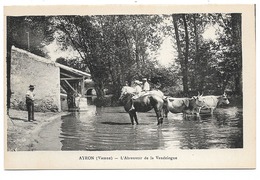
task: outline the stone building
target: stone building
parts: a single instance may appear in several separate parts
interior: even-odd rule
[[[11,100],[11,108],[24,110],[26,109],[25,100],[25,94],[28,89],[29,85],[35,85],[35,111],[43,111],[41,112],[50,111],[59,111],[68,109],[67,104],[67,94],[71,93],[75,96],[83,98],[86,91],[84,86],[85,82],[84,81],[91,78],[90,74],[69,67],[52,61],[48,59],[38,56],[24,50],[13,47],[12,49],[11,70],[11,89],[12,93]]]

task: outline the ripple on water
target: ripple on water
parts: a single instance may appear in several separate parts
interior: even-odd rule
[[[44,139],[44,144],[40,147],[47,147],[51,149],[55,141],[61,144],[61,150],[86,150],[93,151],[116,150],[142,150],[165,149],[206,149],[229,148],[239,148],[243,147],[243,117],[242,110],[236,107],[220,108],[215,111],[213,116],[206,112],[199,117],[190,115],[185,119],[181,113],[177,114],[169,113],[168,117],[161,126],[157,126],[157,121],[154,111],[147,113],[138,113],[139,125],[131,125],[129,115],[125,113],[122,107],[101,108],[97,109],[91,106],[90,110],[86,112],[74,113],[70,115],[61,117],[61,123],[56,123],[49,127],[49,130],[43,131],[40,136]],[[55,128],[58,134],[56,138],[51,138],[49,134]]]

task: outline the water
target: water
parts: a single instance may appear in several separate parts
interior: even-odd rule
[[[73,113],[56,120],[44,128],[41,132],[37,150],[61,150],[65,151],[76,150],[90,151],[121,150],[154,150],[159,149],[163,150],[170,149],[204,149],[243,148],[243,126],[242,109],[237,107],[219,108],[215,111],[213,117],[208,111],[204,113],[199,117],[190,115],[185,119],[182,114],[175,114],[169,113],[169,117],[165,119],[163,125],[157,127],[157,122],[155,114],[153,110],[146,113],[138,113],[139,121],[140,125],[131,125],[129,115],[124,111],[123,107],[117,107],[97,108],[94,106],[89,106],[88,112]]]

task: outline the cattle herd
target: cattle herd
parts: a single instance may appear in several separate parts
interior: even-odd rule
[[[214,110],[218,105],[223,104],[229,104],[229,101],[225,92],[224,91],[223,95],[217,96],[212,95],[208,96],[203,96],[203,94],[199,94],[190,98],[175,98],[167,96],[164,96],[162,92],[158,90],[154,90],[147,93],[147,92],[140,96],[139,98],[135,99],[131,98],[134,96],[134,90],[130,87],[123,87],[121,93],[119,100],[124,104],[125,111],[129,113],[132,125],[135,121],[138,125],[138,120],[136,112],[147,112],[154,108],[157,117],[158,125],[163,124],[163,113],[166,118],[169,112],[174,113],[182,113],[186,117],[187,113],[195,114],[198,116],[200,115],[201,109],[210,109],[211,114],[213,114]],[[133,103],[134,109],[131,108]]]
[[[205,96],[198,94],[198,96],[194,96],[191,98],[179,98],[165,97],[164,100],[165,101],[164,108],[164,113],[166,118],[169,112],[174,113],[183,113],[185,117],[188,112],[194,114],[195,112],[198,116],[200,113],[201,109],[210,109],[212,115],[214,110],[218,105],[225,104],[229,104],[229,101],[225,92],[223,95],[217,96],[209,95],[211,96]]]

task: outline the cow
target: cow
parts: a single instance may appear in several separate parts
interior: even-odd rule
[[[181,98],[165,97],[164,100],[164,116],[167,118],[169,112],[174,113],[183,113],[183,114],[185,118],[188,112],[192,112],[192,115],[196,109],[197,112],[197,109],[204,105],[201,101],[200,103],[198,100],[199,99],[198,96],[194,96],[191,98]]]
[[[215,108],[219,105],[224,104],[228,104],[230,103],[227,97],[227,95],[224,91],[224,94],[219,96],[210,95],[206,96],[200,95],[197,96],[197,102],[198,102],[203,105],[199,105],[201,106],[199,107],[198,108],[197,114],[200,114],[201,109],[210,109],[212,115],[213,113]]]

